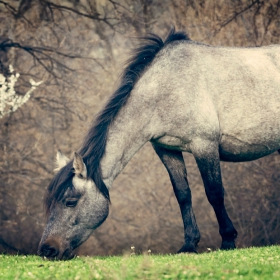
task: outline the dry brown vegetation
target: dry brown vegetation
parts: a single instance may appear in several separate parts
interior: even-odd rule
[[[25,93],[29,77],[45,82],[33,93],[30,101],[14,113],[0,120],[0,251],[30,253],[35,253],[45,222],[42,200],[45,189],[53,173],[55,152],[59,148],[70,157],[79,147],[83,137],[93,118],[116,86],[125,61],[129,55],[129,49],[135,45],[135,37],[151,31],[164,37],[172,25],[187,31],[191,39],[214,45],[239,46],[256,46],[280,43],[280,0],[257,1],[241,0],[236,1],[174,0],[116,0],[22,0],[18,1],[0,0],[0,72],[8,75],[8,65],[12,64],[21,77],[17,89],[18,94]],[[136,252],[150,249],[154,252],[175,252],[183,243],[183,228],[179,210],[167,173],[150,146],[146,145],[131,161],[115,182],[111,194],[112,205],[108,219],[79,250],[79,254],[121,254],[134,244]],[[278,170],[280,155],[274,154],[257,161],[237,164],[223,163],[222,168],[228,210],[239,233],[237,241],[238,247],[279,243],[280,174]],[[220,241],[215,216],[205,196],[201,179],[192,155],[186,154],[185,159],[193,197],[194,209],[202,237],[200,244],[201,252],[207,247],[218,248]]]

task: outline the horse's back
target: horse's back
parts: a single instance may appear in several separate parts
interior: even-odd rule
[[[176,125],[180,134],[177,138],[183,143],[190,143],[198,134],[202,137],[212,137],[211,133],[216,135],[218,130],[219,136],[220,152],[222,160],[237,161],[251,160],[271,153],[280,148],[280,45],[252,48],[213,47],[185,41],[172,45],[164,51],[155,63],[152,72],[153,85],[157,83],[161,85],[160,94],[169,105],[166,120],[166,124],[168,118],[176,118]],[[166,132],[165,137],[173,137],[175,128],[170,125],[166,128],[173,131],[171,136]],[[183,129],[189,131],[184,134]],[[182,113],[181,107],[186,110]]]
[[[234,50],[235,55],[232,59],[232,64],[228,60],[228,65],[222,74],[220,75],[221,81],[217,81],[216,86],[209,90],[212,93],[219,117],[220,131],[221,136],[220,143],[220,152],[222,160],[238,161],[251,160],[265,156],[279,149],[280,145],[280,46],[270,46],[262,48],[254,48],[238,49]],[[227,76],[227,80],[222,78]]]

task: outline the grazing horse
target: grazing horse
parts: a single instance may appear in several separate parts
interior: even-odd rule
[[[188,183],[182,152],[192,153],[196,161],[202,177],[207,197],[215,212],[222,240],[221,249],[234,249],[237,233],[227,213],[224,203],[224,192],[219,161],[237,162],[254,160],[270,154],[280,149],[280,46],[275,45],[263,47],[249,48],[215,47],[191,41],[184,32],[175,32],[173,28],[165,41],[155,35],[145,37],[145,43],[138,47],[124,70],[120,84],[96,119],[89,131],[80,149],[71,161],[59,151],[57,155],[57,173],[48,187],[45,201],[48,219],[38,250],[39,255],[52,259],[70,259],[73,255],[73,250],[86,240],[90,235],[108,216],[110,199],[109,191],[115,178],[123,169],[132,157],[146,142],[150,141],[155,151],[168,171],[181,212],[184,225],[184,245],[178,252],[195,252],[200,236],[192,207],[191,193]]]

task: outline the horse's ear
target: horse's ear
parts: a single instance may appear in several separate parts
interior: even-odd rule
[[[81,155],[76,152],[75,151],[74,156],[73,165],[74,171],[76,175],[77,176],[81,178],[86,178],[87,176],[87,172],[86,165],[85,165],[81,156]]]
[[[62,154],[63,153],[59,150],[57,150],[56,159],[56,168],[53,170],[56,172],[58,171],[67,164],[70,160],[69,158]]]

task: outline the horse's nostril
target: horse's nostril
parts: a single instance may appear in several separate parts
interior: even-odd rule
[[[59,254],[59,250],[54,247],[47,245],[49,244],[44,244],[43,246],[42,244],[40,255],[43,256],[44,256],[48,258],[54,258],[58,256]]]

